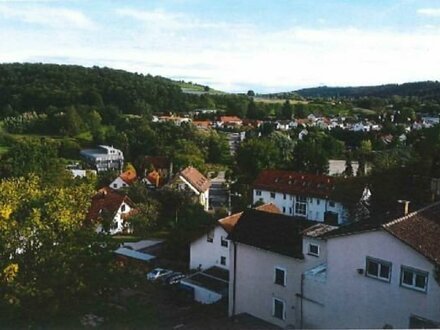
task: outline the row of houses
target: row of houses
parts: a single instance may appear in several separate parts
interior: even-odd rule
[[[134,182],[139,181],[152,189],[174,189],[190,194],[195,201],[204,207],[206,212],[209,208],[209,189],[211,182],[196,169],[194,167],[188,166],[177,174],[165,184],[162,184],[162,177],[160,173],[166,174],[165,169],[154,169],[150,172],[146,171],[146,176],[142,177],[138,177],[136,172],[133,168],[122,173],[111,182],[108,187],[101,188],[92,198],[91,205],[87,214],[87,221],[95,223],[98,232],[106,232],[112,235],[123,232],[127,233],[131,233],[132,229],[129,224],[128,219],[137,213],[136,206],[127,195],[125,189],[131,186]],[[151,156],[147,160],[152,161]],[[153,173],[155,176],[152,180]]]
[[[249,314],[283,328],[385,328],[440,327],[440,202],[416,211],[396,216],[390,214],[356,222],[349,222],[343,215],[345,211],[342,205],[329,210],[334,183],[330,177],[307,176],[296,173],[269,171],[259,176],[253,186],[254,201],[260,200],[266,204],[254,209],[249,209],[219,220],[216,225],[191,244],[190,268],[201,271],[215,267],[228,270],[228,294],[210,295],[209,287],[196,297],[200,302],[211,303],[222,297],[228,299],[229,315]],[[327,205],[327,210],[338,217],[325,218],[323,205]]]

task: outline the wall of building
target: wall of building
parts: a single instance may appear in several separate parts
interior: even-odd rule
[[[119,177],[118,177],[108,186],[111,188],[117,190],[123,188],[128,187],[127,183]]]
[[[125,226],[124,225],[125,221],[122,219],[122,215],[127,213],[131,211],[132,208],[127,204],[128,203],[123,202],[116,213],[113,221],[113,225],[111,229],[110,230],[110,234],[112,235],[123,232],[125,230]]]
[[[181,282],[185,285],[194,288],[194,300],[200,303],[205,304],[211,304],[216,302],[222,299],[222,295],[218,293],[196,285],[192,283],[182,280]]]
[[[324,222],[324,218],[325,212],[330,211],[338,214],[338,219],[339,223],[344,222],[346,214],[343,206],[340,202],[331,201],[326,199],[304,196],[307,197],[306,208],[306,218],[309,220]],[[265,203],[274,203],[280,210],[283,214],[293,216],[302,216],[304,215],[297,214],[295,208],[296,195],[286,194],[275,192],[275,198],[271,198],[271,191],[253,189],[253,204],[260,200],[261,200]],[[261,195],[257,195],[257,191],[261,191]]]
[[[303,306],[304,324],[316,325],[316,309],[321,310],[319,328],[381,328],[388,325],[398,328],[408,328],[410,315],[415,315],[433,321],[440,322],[440,287],[434,277],[434,266],[424,257],[405,244],[384,231],[376,231],[330,239],[327,243],[328,254],[327,259],[327,277],[324,288],[313,293],[317,285],[314,281],[306,280],[304,286],[305,296],[324,304],[323,308]],[[420,292],[400,286],[401,267],[402,265],[429,272],[427,292]],[[391,262],[391,281],[387,282],[365,276],[366,256]]]
[[[242,313],[247,313],[281,327],[292,326],[299,327],[299,310],[298,306],[299,299],[296,295],[300,293],[301,277],[302,272],[308,268],[323,262],[321,258],[305,259],[296,259],[246,245],[237,243],[237,250],[236,271],[234,268],[234,247],[230,248],[231,254],[230,281],[229,292],[229,314],[234,315]],[[273,297],[284,301],[285,311],[285,319],[281,320],[273,316]],[[276,266],[286,271],[286,280],[285,287],[274,283]],[[235,281],[235,296],[234,293],[234,279]]]
[[[228,235],[224,229],[220,226],[217,226],[213,231],[213,242],[207,242],[207,233],[191,243],[190,250],[190,269],[196,269],[200,266],[203,270],[213,266],[217,266],[225,269],[229,269],[229,264],[230,258],[229,253],[229,249],[231,242],[227,239],[228,247],[221,246],[221,239],[222,237],[226,238]],[[221,264],[221,256],[226,257],[226,264],[224,265]]]

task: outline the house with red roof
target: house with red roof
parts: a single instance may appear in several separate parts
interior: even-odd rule
[[[308,220],[323,222],[334,225],[344,223],[347,219],[347,212],[342,202],[335,199],[334,193],[335,185],[335,178],[329,176],[281,170],[276,170],[268,169],[261,172],[253,183],[252,187],[253,191],[253,203],[261,202],[264,203],[274,203],[284,215],[304,217]]]
[[[117,190],[124,188],[126,188],[133,184],[137,179],[137,175],[135,170],[130,169],[122,173],[114,180],[109,184],[110,188]]]
[[[96,232],[107,232],[112,235],[123,232],[131,232],[131,229],[125,220],[135,211],[134,204],[127,195],[106,187],[99,190],[92,199],[86,218],[89,223],[96,225]]]
[[[171,187],[174,187],[181,191],[191,193],[200,205],[201,204],[204,208],[206,212],[209,208],[209,190],[211,186],[211,181],[202,174],[195,168],[191,166],[188,166],[177,174],[170,184]]]

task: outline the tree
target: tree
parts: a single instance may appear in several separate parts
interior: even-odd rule
[[[252,182],[254,180],[261,170],[268,168],[276,168],[280,161],[280,152],[276,147],[273,141],[267,138],[251,138],[245,140],[240,146],[237,152],[237,166],[239,175],[243,178],[243,182],[248,183]]]
[[[281,115],[283,119],[292,119],[293,115],[293,109],[292,105],[291,105],[289,100],[286,100],[283,105],[281,109]]]
[[[0,271],[2,275],[0,279],[0,307],[2,311],[2,318],[7,317],[34,320],[42,320],[69,313],[96,299],[104,300],[108,297],[113,296],[112,289],[117,282],[113,253],[115,246],[107,237],[96,233],[92,227],[85,226],[84,220],[94,188],[88,184],[74,185],[62,188],[49,186],[42,187],[38,177],[32,176],[27,178],[15,178],[0,181]]]
[[[349,176],[353,176],[354,172],[353,173],[352,160],[351,153],[347,153],[346,158],[344,174],[345,175],[351,177]]]
[[[252,90],[248,90],[247,95],[247,96],[252,97],[256,96],[255,95],[255,92]]]
[[[69,107],[65,115],[64,120],[64,130],[68,135],[73,136],[74,136],[82,132],[84,128],[84,124],[76,109],[73,107]]]
[[[159,216],[160,206],[159,202],[151,198],[141,203],[136,204],[136,213],[128,218],[128,223],[132,226],[134,235],[146,235],[150,231],[158,228],[159,222],[158,224]]]

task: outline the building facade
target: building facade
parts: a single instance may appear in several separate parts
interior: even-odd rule
[[[87,163],[99,172],[111,170],[122,171],[124,163],[124,157],[122,151],[111,146],[101,145],[94,149],[85,149],[80,151],[80,154],[84,159]]]

